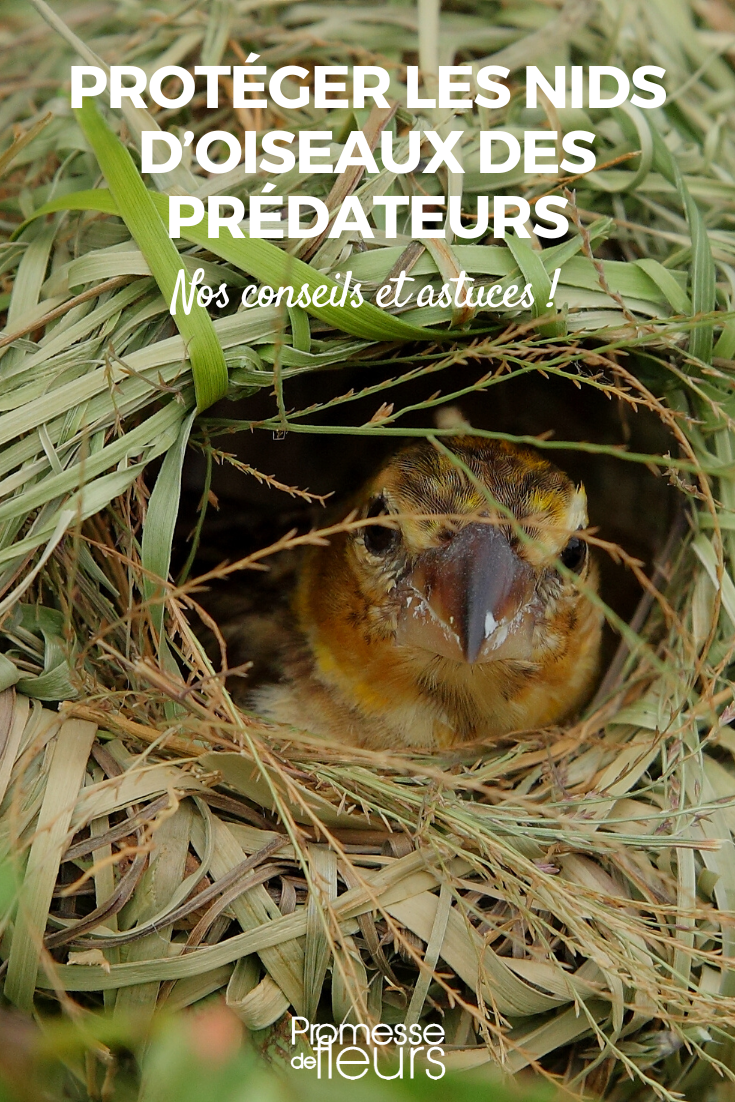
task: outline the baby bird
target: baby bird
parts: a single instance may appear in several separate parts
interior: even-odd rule
[[[575,533],[587,526],[586,492],[538,454],[513,444],[460,435],[439,448],[424,440],[393,455],[363,489],[354,505],[367,524],[331,538],[328,545],[310,547],[303,562],[294,605],[298,634],[286,658],[284,682],[256,693],[255,708],[276,720],[353,745],[375,749],[435,750],[470,740],[491,739],[562,721],[574,714],[588,695],[597,669],[602,614],[588,596],[597,590],[597,572],[584,539]]]

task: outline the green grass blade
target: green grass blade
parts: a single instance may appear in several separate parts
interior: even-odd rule
[[[91,101],[87,100],[76,116],[108,182],[118,213],[123,219],[146,260],[166,301],[171,302],[179,272],[184,270],[183,264],[152,199],[128,152],[107,124]],[[198,408],[205,409],[226,394],[228,379],[224,355],[213,328],[212,322],[205,308],[193,302],[190,314],[179,311],[175,316],[176,323],[187,344],[192,367]],[[163,205],[167,208],[168,198],[163,196]]]
[[[691,287],[692,308],[694,315],[709,314],[715,309],[715,269],[707,229],[700,211],[684,181],[680,168],[658,132],[652,129],[655,149],[654,166],[677,190],[684,207],[692,242]],[[707,363],[711,361],[713,350],[713,324],[709,323],[693,328],[689,342],[689,351],[691,355]]]
[[[551,279],[544,265],[541,254],[533,250],[529,242],[511,233],[506,240],[524,280],[531,285],[534,300],[531,313],[535,317],[541,317],[550,313],[555,308],[547,306],[551,292]],[[552,337],[563,333],[563,322],[553,318],[550,322],[539,327],[540,335]]]
[[[168,578],[175,524],[178,513],[181,485],[181,478],[184,456],[195,413],[192,412],[181,427],[177,441],[167,452],[150,498],[142,536],[142,562],[144,569],[165,582]],[[162,638],[164,611],[164,605],[160,588],[151,577],[146,577],[143,583],[144,595],[151,603],[151,615],[158,638]]]
[[[669,270],[663,267],[661,263],[653,258],[649,257],[636,260],[635,264],[643,270],[656,284],[666,297],[677,314],[689,315],[692,311],[692,305],[686,293],[680,286]]]

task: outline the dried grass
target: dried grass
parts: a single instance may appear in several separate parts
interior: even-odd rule
[[[0,227],[9,236],[49,200],[72,211],[36,221],[0,247],[8,317],[0,341],[0,608],[4,646],[0,666],[0,845],[20,887],[2,922],[5,996],[26,1011],[55,999],[73,1016],[95,1006],[146,1018],[161,1004],[183,1009],[220,990],[250,1030],[269,1030],[289,1010],[356,1020],[417,1021],[440,1011],[448,1033],[447,1066],[528,1068],[611,1098],[667,1098],[733,1081],[735,1008],[735,737],[731,730],[735,528],[732,356],[735,351],[732,104],[735,96],[729,9],[708,3],[701,23],[687,4],[510,3],[442,13],[440,32],[434,7],[232,3],[151,16],[133,3],[117,11],[60,6],[67,24],[100,54],[118,61],[210,63],[244,43],[271,65],[297,58],[391,62],[418,51],[424,67],[488,51],[501,64],[656,60],[667,67],[676,106],[650,123],[629,111],[597,123],[608,168],[576,182],[577,234],[541,255],[546,271],[562,267],[558,299],[568,310],[553,322],[481,314],[462,335],[408,346],[377,328],[349,336],[302,313],[261,308],[215,320],[235,397],[275,386],[280,414],[256,423],[192,416],[193,382],[184,342],[165,327],[166,305],[122,222],[74,212],[74,194],[96,187],[100,172],[79,128],[55,96],[70,60],[51,31],[10,6],[3,55],[1,126],[23,125],[4,142]],[[648,592],[631,625],[605,609],[623,643],[594,703],[574,727],[525,734],[518,743],[426,757],[351,751],[238,711],[193,630],[198,617],[218,631],[196,602],[200,586],[336,531],[287,536],[269,548],[191,582],[167,582],[183,457],[189,437],[216,463],[213,438],[238,430],[436,437],[451,429],[404,429],[396,382],[477,362],[478,378],[419,406],[425,413],[527,374],[558,377],[659,416],[672,434],[670,454],[636,453],[602,443],[533,439],[543,449],[574,448],[665,471],[682,496],[691,524],[675,527],[652,580],[627,556]],[[289,378],[370,355],[395,363],[395,376],[356,395],[336,388],[326,405],[286,409]],[[310,260],[312,272],[351,269],[374,290],[415,245],[378,241],[366,252],[350,237],[323,242]],[[447,245],[440,254],[427,243],[411,271],[434,282],[455,269],[509,282],[517,261],[505,247]],[[238,254],[185,243],[185,263],[239,286],[259,271],[246,246]],[[259,178],[209,181],[183,170],[183,187],[199,193],[259,190]],[[366,425],[349,422],[350,402],[375,394],[380,413]],[[277,120],[269,111],[253,125],[319,126],[315,111]],[[500,180],[532,196],[572,181]],[[415,327],[452,321],[436,309],[403,316]],[[363,198],[395,183],[383,175],[356,185]],[[143,472],[165,454],[149,503]],[[319,413],[343,405],[344,425],[320,425]],[[594,258],[607,237],[626,261]],[[466,164],[481,118],[467,118]],[[323,185],[294,177],[282,183],[291,191]],[[448,186],[480,190],[472,171]],[[275,247],[261,262],[287,263]]]

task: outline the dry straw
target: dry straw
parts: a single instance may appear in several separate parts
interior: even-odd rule
[[[7,2],[2,33],[0,256],[6,324],[0,338],[0,800],[1,851],[21,886],[2,922],[5,996],[26,1011],[57,999],[73,1015],[95,1007],[146,1018],[160,1004],[182,1009],[219,990],[251,1030],[268,1030],[288,1012],[352,1020],[419,1021],[440,1011],[448,1034],[446,1065],[463,1069],[488,1062],[560,1076],[573,1091],[670,1098],[732,1077],[735,1006],[735,780],[730,671],[735,620],[735,464],[731,302],[735,280],[732,11],[718,0],[692,8],[683,0],[446,5],[300,4],[218,0],[207,7],[46,4],[33,0],[47,24]],[[456,363],[479,364],[478,379],[440,400],[465,398],[526,374],[560,377],[660,416],[672,436],[668,455],[639,454],[602,444],[540,440],[542,448],[574,447],[661,469],[679,490],[689,523],[675,527],[652,582],[639,614],[629,626],[607,611],[624,644],[596,699],[576,726],[442,759],[351,752],[265,723],[236,709],[194,632],[196,585],[168,579],[183,460],[190,437],[213,462],[215,434],[251,425],[199,416],[227,384],[233,398],[276,387],[280,413],[259,431],[442,436],[443,429],[402,429],[403,408],[386,405],[367,426],[350,423],[351,394],[336,389],[329,405],[345,407],[342,427],[319,425],[320,406],[287,412],[283,389],[294,376],[374,356],[377,342],[399,378],[421,378]],[[73,118],[61,92],[72,56],[144,65],[216,63],[254,50],[265,64],[359,62],[388,65],[399,89],[406,60],[417,55],[426,72],[460,58],[504,64],[661,64],[671,93],[665,112],[624,107],[586,120],[596,133],[599,170],[578,181],[508,175],[496,187],[532,196],[574,187],[575,233],[542,253],[520,240],[490,246],[374,238],[367,251],[353,233],[319,242],[210,241],[193,231],[178,253],[189,271],[204,266],[209,283],[326,283],[347,265],[370,291],[407,263],[419,281],[441,282],[463,270],[486,282],[526,277],[544,304],[554,269],[561,268],[556,318],[460,317],[430,308],[393,316],[375,308],[237,312],[213,321],[198,310],[172,334],[165,300],[178,259],[159,218],[166,200],[144,187],[129,154],[141,129],[184,124],[131,109],[125,119],[89,108]],[[371,196],[430,186],[475,205],[478,128],[524,129],[517,95],[502,116],[462,115],[464,173],[433,181],[376,177],[281,177],[282,192],[322,194],[334,208],[350,186],[368,207]],[[218,126],[324,129],[323,111],[270,111],[220,116]],[[199,196],[260,191],[260,177],[203,177],[182,165],[173,186]],[[357,111],[331,113],[334,134],[420,124],[401,110],[394,120]],[[284,540],[217,574],[256,568],[278,551],[330,535],[328,531]],[[196,106],[186,125],[211,130],[211,114]],[[143,472],[164,455],[149,502]],[[363,392],[396,402],[390,381]],[[621,260],[593,259],[607,239]]]

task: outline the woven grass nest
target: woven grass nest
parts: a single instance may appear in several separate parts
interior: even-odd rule
[[[731,1097],[735,1051],[735,748],[731,670],[735,616],[735,449],[732,297],[735,280],[732,13],[725,5],[635,1],[623,7],[583,0],[435,5],[214,3],[206,10],[162,2],[154,14],[135,1],[114,10],[58,3],[52,13],[35,0],[47,23],[10,4],[2,53],[0,252],[6,322],[0,340],[0,840],[5,870],[16,885],[2,905],[3,996],[24,1011],[105,1010],[146,1020],[158,1006],[185,1009],[218,992],[265,1045],[282,1035],[289,1011],[320,1021],[443,1022],[447,1068],[530,1068],[582,1092],[617,1098]],[[644,593],[632,619],[606,609],[620,642],[594,700],[573,726],[436,757],[343,749],[268,723],[233,704],[222,664],[200,641],[222,637],[199,603],[212,580],[239,577],[320,536],[301,530],[197,578],[213,468],[229,460],[217,437],[245,429],[292,438],[299,432],[373,440],[444,431],[433,410],[458,400],[469,419],[482,397],[529,375],[541,402],[554,385],[572,408],[580,392],[662,426],[666,445],[637,451],[587,428],[584,441],[537,434],[537,446],[635,471],[643,486],[658,473],[680,505],[655,562],[641,562],[597,533],[600,556],[618,555]],[[567,240],[535,254],[537,292],[560,266],[557,316],[479,313],[449,339],[450,313],[415,311],[402,320],[433,330],[407,343],[386,324],[360,333],[267,306],[214,318],[228,370],[230,401],[194,418],[193,364],[125,219],[74,197],[104,187],[96,154],[60,94],[74,52],[142,65],[220,63],[257,50],[264,64],[387,63],[400,84],[405,63],[491,59],[516,71],[527,64],[663,64],[672,103],[664,110],[591,112],[600,170],[581,179],[500,178],[497,189],[535,195],[570,186],[576,223]],[[322,243],[308,261],[317,276],[351,269],[373,292],[399,264],[436,283],[462,269],[485,281],[510,278],[529,258],[498,243],[364,242],[349,233]],[[170,559],[187,444],[199,450],[204,473],[191,553],[174,579]],[[463,115],[465,176],[420,186],[461,189],[469,212],[483,181],[472,170],[477,127],[544,124],[514,96],[502,119]],[[185,265],[238,288],[260,276],[245,243],[237,259],[182,239]],[[216,125],[324,129],[324,111],[271,112],[223,114]],[[197,194],[261,190],[262,177],[206,178],[182,166],[176,186]],[[196,105],[161,125],[212,129],[211,113]],[[350,183],[363,199],[398,186],[386,172]],[[285,191],[330,195],[331,179],[280,180]],[[111,114],[114,147],[136,149],[135,125]],[[334,132],[367,125],[367,114],[333,111],[328,122]],[[297,409],[290,395],[319,377],[322,397]],[[404,411],[399,383],[425,383],[422,400]],[[363,424],[349,403],[368,399],[380,413]],[[255,421],[249,404],[275,391],[273,409]],[[266,477],[251,462],[230,459],[242,480]],[[269,243],[273,282],[287,254]]]

